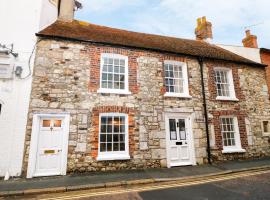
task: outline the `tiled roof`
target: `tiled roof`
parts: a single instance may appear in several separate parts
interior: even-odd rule
[[[261,52],[265,52],[270,53],[270,49],[266,48],[261,48],[260,50]]]
[[[74,20],[70,22],[57,21],[48,27],[38,33],[37,36],[42,37],[50,37],[69,40],[85,41],[106,44],[145,49],[187,55],[199,57],[229,61],[251,65],[264,66],[264,65],[257,63],[237,55],[219,47],[215,45],[206,42],[172,37],[134,32],[118,29],[97,25],[80,21]]]

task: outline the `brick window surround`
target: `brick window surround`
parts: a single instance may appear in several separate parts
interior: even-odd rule
[[[215,67],[221,67],[225,69],[226,68],[232,70],[233,81],[235,94],[236,98],[240,101],[241,101],[245,100],[243,92],[241,91],[240,84],[240,79],[238,73],[238,69],[235,65],[230,63],[225,65],[223,64],[213,64],[207,63],[208,71],[208,86],[210,94],[210,100],[213,101],[221,101],[216,99],[217,97],[217,92],[215,78],[215,70],[214,72]],[[225,101],[223,100],[222,100],[223,102]],[[230,102],[229,100],[228,102]]]
[[[212,121],[214,126],[215,138],[215,142],[216,146],[219,150],[223,150],[222,136],[221,132],[220,121],[220,117],[223,116],[230,116],[237,117],[239,129],[240,139],[242,148],[244,148],[245,149],[248,145],[247,135],[245,121],[246,113],[242,111],[224,110],[222,111],[215,111],[209,112],[213,115],[213,119]]]
[[[138,93],[137,76],[137,55],[132,54],[132,51],[125,49],[109,47],[102,47],[104,46],[99,47],[91,46],[90,53],[90,61],[91,65],[90,70],[90,74],[89,91],[92,92],[97,92],[100,87],[100,78],[101,58],[101,54],[106,53],[113,54],[117,54],[121,55],[129,57],[128,58],[128,87],[130,92],[134,94]]]
[[[98,155],[99,141],[99,117],[100,113],[123,113],[128,115],[128,122],[129,146],[129,154],[131,158],[132,158],[135,147],[134,135],[135,127],[135,122],[134,120],[135,112],[133,109],[125,107],[117,106],[99,106],[101,107],[97,107],[93,108],[92,113],[92,130],[90,134],[91,135],[90,139],[91,149],[91,154],[92,158],[96,159]]]

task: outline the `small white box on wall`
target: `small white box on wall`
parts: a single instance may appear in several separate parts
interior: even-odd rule
[[[7,55],[1,55],[0,53],[0,79],[12,79],[13,77],[13,63],[11,58]]]

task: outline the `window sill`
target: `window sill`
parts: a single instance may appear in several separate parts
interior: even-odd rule
[[[193,97],[188,94],[174,93],[170,93],[166,92],[164,95],[164,97],[171,97],[186,98],[191,98]]]
[[[109,154],[107,155],[100,155],[97,157],[97,161],[102,161],[117,160],[129,160],[130,158],[130,156],[126,154],[120,155],[122,154],[115,154],[117,155]]]
[[[270,135],[270,133],[268,132],[263,132],[262,137],[269,137]]]
[[[235,97],[227,97],[219,96],[215,98],[217,99],[215,100],[228,101],[238,101],[240,100]]]
[[[233,153],[244,153],[247,151],[245,149],[239,148],[240,149],[236,148],[234,149],[226,149],[222,150],[223,155],[224,154]]]
[[[129,95],[132,93],[130,91],[122,90],[116,90],[102,89],[98,89],[97,92],[98,93],[113,94],[120,94]]]

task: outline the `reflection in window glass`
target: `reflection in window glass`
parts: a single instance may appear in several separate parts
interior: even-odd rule
[[[101,77],[102,81],[101,87],[107,89],[113,89],[124,90],[125,88],[125,78],[126,80],[125,73],[125,67],[126,63],[125,59],[113,58],[105,58],[107,57],[103,58],[102,75]]]
[[[164,65],[165,69],[165,80],[166,92],[173,93],[184,93],[184,84],[183,69],[181,65],[166,64]]]
[[[115,115],[117,116],[102,116],[101,118],[100,131],[100,137],[99,144],[100,152],[114,152],[125,151],[125,132],[126,134],[125,125],[126,121],[124,116],[119,116]]]
[[[174,119],[169,119],[169,123],[170,133],[170,140],[177,140],[176,124],[176,120]]]
[[[226,146],[235,146],[235,127],[234,120],[235,119],[226,117],[224,118],[220,118],[221,131],[223,140],[223,145]]]
[[[54,120],[54,127],[61,127],[62,121],[63,120]]]
[[[43,120],[42,125],[44,127],[50,127],[50,124],[51,120]]]
[[[179,130],[180,140],[186,140],[186,130],[185,123],[185,119],[179,119],[178,121],[179,125],[178,123],[179,127]]]
[[[217,96],[230,97],[230,85],[228,77],[228,71],[220,70],[216,70],[215,73],[215,79],[217,92]]]

